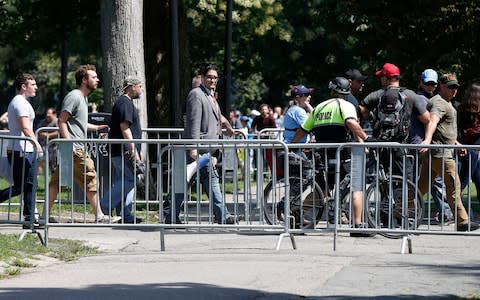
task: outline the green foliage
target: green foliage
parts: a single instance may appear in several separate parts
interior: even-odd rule
[[[386,61],[396,63],[402,70],[402,85],[415,88],[420,72],[427,67],[457,73],[464,88],[478,77],[480,39],[480,8],[477,1],[398,1],[280,0],[235,0],[233,14],[233,63],[232,70],[235,88],[236,106],[244,111],[264,102],[274,105],[286,105],[290,86],[301,83],[316,88],[313,105],[328,95],[327,82],[353,66],[370,75]],[[34,108],[50,106],[59,93],[60,55],[64,40],[69,52],[68,69],[71,73],[79,63],[101,64],[99,4],[98,0],[0,0],[0,109],[4,110],[14,91],[11,86],[15,74],[20,71],[32,72],[37,76],[41,90]],[[206,61],[223,65],[226,10],[226,0],[183,0],[186,8],[189,50],[193,69],[188,71],[193,76]],[[365,88],[366,92],[377,88],[379,84],[375,78],[369,78]],[[102,91],[98,90],[90,99],[102,105]],[[69,73],[69,90],[75,86]]]
[[[477,70],[480,63],[478,54],[480,9],[475,1],[437,2],[433,6],[431,1],[357,1],[319,0],[299,1],[295,0],[269,1],[234,1],[233,23],[233,70],[237,87],[237,105],[243,109],[255,106],[257,97],[270,104],[285,104],[288,100],[288,91],[293,84],[301,84],[316,87],[317,93],[313,98],[314,104],[328,95],[327,83],[332,78],[342,74],[348,69],[354,67],[369,75],[387,61],[397,64],[402,70],[402,85],[415,88],[422,70],[429,67],[442,71],[456,72],[462,83],[468,83],[478,78]],[[221,64],[223,57],[223,45],[225,1],[200,1],[201,5],[196,6],[193,0],[187,2],[190,23],[192,57],[196,63],[211,60]],[[371,77],[367,82],[366,91],[379,88],[378,80]],[[259,89],[259,95],[252,98],[251,89]]]
[[[267,44],[271,38],[289,42],[292,38],[292,29],[282,14],[283,8],[281,2],[268,0],[236,0],[234,4],[234,10],[232,14],[233,24],[233,53],[232,60],[234,61],[232,71],[236,88],[236,106],[244,110],[263,102],[269,91],[264,80],[265,71],[260,68],[265,53],[259,52],[259,46]],[[211,62],[221,66],[224,58],[224,40],[226,1],[222,0],[201,1],[193,0],[186,0],[187,14],[189,23],[190,52],[194,70],[198,70],[205,62]]]
[[[95,0],[74,0],[70,1],[52,0],[38,0],[34,1],[20,0],[0,0],[0,104],[0,109],[4,111],[10,99],[15,92],[11,85],[16,74],[20,72],[30,72],[36,76],[39,91],[32,104],[37,111],[42,112],[47,106],[54,106],[58,98],[60,90],[60,60],[62,48],[64,41],[69,53],[68,68],[71,72],[81,63],[99,64],[100,60],[100,44],[99,3]],[[74,82],[68,86],[70,90],[75,87]],[[99,99],[103,98],[101,89]]]

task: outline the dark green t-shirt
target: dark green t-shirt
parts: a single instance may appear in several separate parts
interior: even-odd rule
[[[435,95],[437,96],[432,97],[427,105],[427,108],[430,113],[438,116],[440,120],[439,121],[436,129],[432,137],[432,144],[448,144],[455,145],[457,138],[457,125],[456,110],[451,103],[442,98],[440,95]],[[431,149],[433,157],[446,157],[450,158],[453,157],[453,149]]]

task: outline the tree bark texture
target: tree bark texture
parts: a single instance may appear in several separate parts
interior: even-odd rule
[[[122,87],[124,79],[128,76],[136,76],[140,78],[144,84],[144,91],[140,99],[134,101],[139,113],[142,128],[148,127],[148,123],[146,95],[146,90],[148,87],[145,80],[145,67],[143,33],[143,0],[101,0],[101,28],[103,63],[103,84],[106,110],[110,111],[118,96],[123,93]]]

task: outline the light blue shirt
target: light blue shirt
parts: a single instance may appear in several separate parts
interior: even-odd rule
[[[302,108],[296,105],[290,107],[287,111],[284,116],[284,120],[283,124],[285,129],[283,137],[284,137],[284,142],[288,144],[291,143],[296,131],[307,118],[308,116],[307,112]],[[308,138],[307,134],[299,143],[306,143]]]

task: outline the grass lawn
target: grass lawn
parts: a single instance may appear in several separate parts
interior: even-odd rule
[[[20,274],[23,269],[32,268],[36,268],[43,256],[55,258],[64,261],[70,261],[75,260],[83,256],[97,254],[99,250],[84,245],[78,241],[59,239],[49,239],[49,247],[47,248],[42,245],[36,236],[32,235],[26,235],[22,241],[18,241],[19,236],[14,234],[0,234],[0,279]]]

